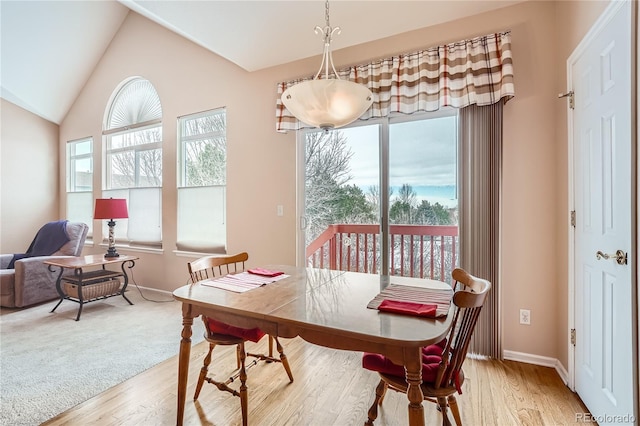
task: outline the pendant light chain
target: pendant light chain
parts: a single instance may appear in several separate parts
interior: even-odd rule
[[[326,0],[325,5],[325,16],[326,26],[330,28],[329,11],[329,2],[330,1]]]

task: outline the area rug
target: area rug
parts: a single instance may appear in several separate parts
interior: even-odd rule
[[[168,293],[132,288],[126,295],[135,305],[129,305],[121,296],[85,304],[79,322],[75,321],[79,304],[65,300],[54,313],[50,313],[57,300],[23,310],[3,309],[0,318],[0,425],[37,425],[135,375],[169,358],[178,354],[181,329],[181,305]],[[194,344],[201,341],[204,329],[201,321],[194,321],[192,340]]]

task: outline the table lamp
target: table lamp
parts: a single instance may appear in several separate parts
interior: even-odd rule
[[[94,219],[109,219],[108,225],[109,227],[108,246],[108,250],[104,257],[107,258],[117,258],[119,255],[115,248],[114,228],[117,223],[113,219],[128,218],[128,213],[126,199],[118,199],[110,198],[108,199],[96,199],[94,214]]]

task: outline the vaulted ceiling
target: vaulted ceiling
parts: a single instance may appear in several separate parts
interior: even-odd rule
[[[316,0],[280,1],[263,0],[189,1],[110,0],[106,1],[18,1],[0,0],[0,97],[55,123],[60,124],[129,12],[138,13],[240,66],[249,72],[321,54],[323,40],[313,32],[315,26],[325,26],[325,2]],[[388,0],[331,0],[329,14],[331,26],[341,26],[342,32],[331,45],[334,50],[508,6],[523,0],[482,1]]]

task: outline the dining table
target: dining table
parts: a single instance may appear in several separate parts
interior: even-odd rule
[[[310,343],[333,349],[377,353],[384,355],[396,364],[404,366],[406,371],[409,426],[424,426],[423,399],[421,388],[422,347],[441,341],[449,331],[453,316],[453,308],[448,308],[442,317],[430,318],[384,312],[366,306],[391,284],[437,290],[451,289],[451,285],[438,280],[415,278],[282,265],[265,265],[265,269],[282,272],[284,276],[274,282],[256,287],[248,291],[236,292],[201,283],[187,284],[173,291],[174,298],[182,303],[182,328],[179,353],[177,403],[177,425],[182,425],[185,409],[193,320],[202,315],[239,327],[250,328],[258,327],[266,333],[283,338],[299,337]]]

